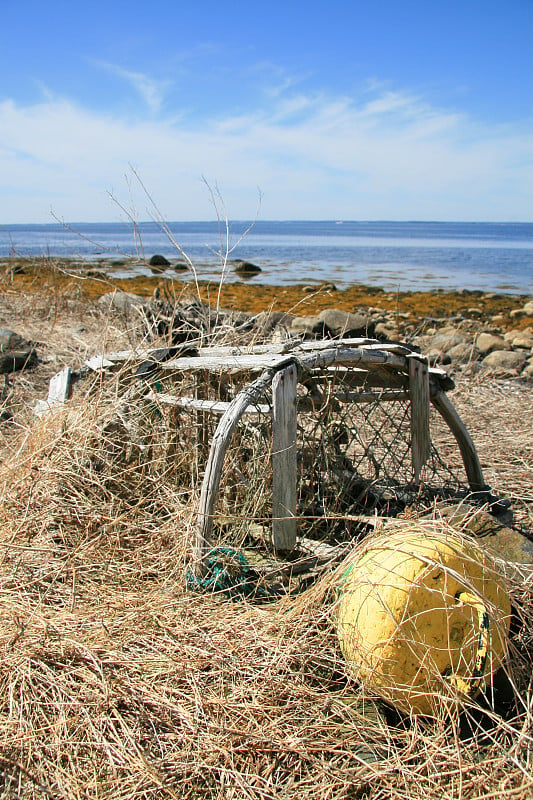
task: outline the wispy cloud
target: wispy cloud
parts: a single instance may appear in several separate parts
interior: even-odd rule
[[[157,114],[161,109],[166,91],[171,85],[171,81],[158,81],[143,73],[134,71],[128,70],[116,64],[98,60],[93,60],[92,63],[104,69],[110,73],[128,82],[137,93],[152,112]]]
[[[193,124],[164,118],[131,120],[90,111],[58,98],[25,107],[8,100],[0,104],[0,172],[4,189],[0,193],[0,221],[47,221],[50,204],[58,214],[72,220],[116,220],[117,210],[106,201],[106,190],[115,188],[120,193],[128,163],[134,164],[168,219],[210,218],[212,211],[200,176],[205,175],[221,187],[233,218],[248,218],[254,214],[256,186],[264,192],[263,218],[456,219],[531,220],[533,209],[533,137],[528,126],[482,126],[464,114],[433,107],[428,101],[408,93],[392,93],[385,89],[354,98],[288,92],[240,115],[220,114]],[[148,82],[144,90],[154,109],[160,104],[160,93]]]

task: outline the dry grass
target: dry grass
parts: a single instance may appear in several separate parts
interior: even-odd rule
[[[533,796],[531,680],[533,613],[533,579],[529,568],[512,569],[507,578],[514,605],[512,659],[480,702],[435,720],[409,719],[383,707],[349,676],[338,648],[327,591],[331,576],[299,595],[268,603],[231,602],[223,596],[194,594],[186,589],[185,576],[190,547],[193,498],[182,480],[194,452],[179,462],[165,426],[153,426],[152,441],[135,439],[120,416],[123,401],[113,380],[93,384],[88,401],[81,392],[64,412],[34,422],[22,414],[19,433],[4,444],[5,459],[0,469],[0,684],[0,797],[129,800],[160,798],[299,798],[338,800],[352,798],[524,798]],[[511,498],[523,525],[533,525],[532,393],[518,384],[470,383],[460,386],[453,399],[478,445],[488,478],[496,490]]]

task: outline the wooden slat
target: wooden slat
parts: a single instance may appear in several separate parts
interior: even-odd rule
[[[428,365],[426,359],[420,357],[410,356],[409,361],[409,390],[411,405],[411,456],[415,483],[419,483],[421,470],[429,457],[431,445],[429,420],[430,404]]]
[[[151,391],[147,394],[147,398],[153,401],[172,406],[210,412],[217,414],[221,414],[225,413],[230,405],[230,402],[223,401],[205,400],[188,397],[179,397],[165,393]],[[271,407],[267,404],[252,404],[245,409],[244,414],[257,414],[271,415]]]
[[[49,389],[47,399],[38,401],[34,409],[34,413],[39,416],[63,405],[70,395],[72,386],[72,369],[68,366],[52,377],[49,384]]]
[[[296,446],[297,426],[297,412],[296,395],[298,375],[294,364],[275,374],[272,385],[273,399],[272,450],[273,479],[272,484],[273,503],[272,512],[272,541],[275,551],[292,551],[296,545],[297,527],[296,512],[297,490],[297,450]]]
[[[184,370],[231,371],[252,371],[278,367],[287,359],[287,355],[277,354],[263,354],[251,355],[245,354],[243,355],[232,355],[214,356],[208,355],[178,358],[170,360],[159,365],[163,370]]]
[[[213,523],[213,518],[225,454],[232,434],[247,407],[257,401],[269,386],[272,380],[272,371],[267,370],[252,383],[243,388],[230,403],[228,408],[221,418],[213,437],[202,485],[198,513],[197,532],[194,550],[194,569],[201,574],[205,568],[205,561],[210,545]]]

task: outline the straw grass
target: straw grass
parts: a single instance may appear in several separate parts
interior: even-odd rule
[[[96,380],[57,414],[26,423],[4,442],[0,479],[0,796],[11,799],[151,800],[155,798],[270,798],[328,800],[355,798],[524,798],[533,796],[531,673],[533,649],[533,575],[528,565],[506,569],[506,581],[513,600],[512,657],[484,696],[435,719],[408,718],[381,704],[352,677],[339,651],[329,590],[337,578],[330,574],[302,593],[269,602],[230,601],[222,594],[195,594],[186,588],[195,497],[183,479],[196,453],[178,459],[167,426],[154,424],[150,441],[124,418],[123,382]],[[533,527],[533,464],[530,430],[533,406],[530,390],[518,384],[496,384],[473,380],[461,386],[453,398],[479,449],[488,478],[498,492],[511,498],[522,527]],[[37,388],[18,386],[27,398]],[[130,385],[130,403],[140,402]]]

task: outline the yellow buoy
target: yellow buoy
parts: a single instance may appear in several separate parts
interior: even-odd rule
[[[437,716],[448,703],[474,696],[501,664],[506,653],[511,611],[509,597],[493,560],[476,542],[463,536],[438,529],[437,524],[427,525],[409,523],[376,536],[355,557],[342,576],[337,614],[337,631],[342,651],[354,676],[403,712]]]

